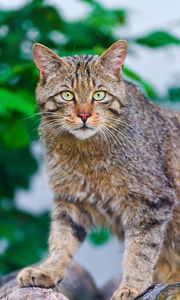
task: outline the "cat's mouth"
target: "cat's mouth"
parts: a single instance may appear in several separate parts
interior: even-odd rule
[[[92,130],[94,130],[94,128],[90,127],[85,124],[81,125],[83,126],[73,129],[75,130],[78,131],[76,130],[81,130],[85,131],[89,129]]]
[[[79,130],[83,131],[87,131],[88,129],[92,130],[92,128],[85,127],[81,127]]]
[[[72,130],[71,131],[72,134],[79,139],[87,139],[92,136],[96,133],[98,129],[97,128],[93,128],[86,125],[83,125],[83,126],[76,128],[75,128]]]

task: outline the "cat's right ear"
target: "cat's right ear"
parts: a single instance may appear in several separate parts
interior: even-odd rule
[[[63,66],[65,68],[69,67],[68,63],[67,63],[59,56],[54,52],[47,47],[41,44],[37,43],[36,42],[33,46],[33,55],[35,63],[39,71],[41,81],[45,82],[48,77],[49,76],[55,71],[59,68]]]

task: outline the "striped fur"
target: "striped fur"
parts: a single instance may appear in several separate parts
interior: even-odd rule
[[[54,200],[48,258],[36,268],[28,268],[20,272],[17,280],[22,287],[31,285],[49,287],[61,280],[76,251],[85,238],[90,228],[99,224],[107,226],[117,235],[125,238],[125,250],[123,264],[123,277],[119,288],[113,296],[112,300],[131,300],[151,284],[153,280],[165,283],[170,282],[180,281],[180,133],[180,114],[166,110],[148,102],[136,86],[122,80],[122,69],[127,51],[127,44],[123,41],[118,41],[105,52],[101,57],[87,55],[61,58],[44,46],[36,44],[34,48],[34,58],[40,72],[41,80],[37,89],[37,98],[42,117],[40,132],[45,152],[45,159],[49,175],[49,183],[54,194]],[[93,93],[102,90],[106,92],[105,98],[101,101],[93,101]],[[72,101],[63,101],[61,92],[66,90],[73,92],[74,96]],[[88,116],[85,127],[80,116],[83,112]]]

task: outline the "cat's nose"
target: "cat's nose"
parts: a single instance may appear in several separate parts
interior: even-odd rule
[[[88,112],[82,112],[84,113],[79,113],[79,115],[78,115],[84,123],[85,122],[86,122],[88,118],[90,115]]]

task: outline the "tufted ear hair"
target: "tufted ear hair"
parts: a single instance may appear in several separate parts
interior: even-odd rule
[[[46,80],[54,71],[63,66],[65,68],[69,67],[69,64],[66,62],[59,56],[54,52],[47,47],[41,44],[37,43],[36,42],[33,46],[33,54],[34,60],[36,65],[39,70],[40,74],[40,78],[42,81],[46,81]]]
[[[99,58],[97,62],[97,64],[101,64],[107,71],[112,73],[112,74],[117,76],[120,77],[122,76],[122,70],[124,63],[125,59],[127,55],[128,46],[126,41],[124,40],[120,40],[115,43],[102,54]]]

